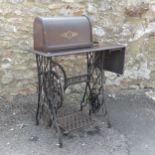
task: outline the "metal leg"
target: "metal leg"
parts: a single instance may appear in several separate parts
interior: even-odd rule
[[[53,123],[52,122],[53,127],[56,131],[58,135],[58,143],[60,148],[64,147],[63,146],[62,137],[62,133],[58,122],[57,113],[57,109],[54,108],[52,102],[51,104],[51,100],[48,101],[48,102],[50,113],[50,117]]]
[[[106,118],[108,128],[111,128],[111,123],[109,117],[109,115],[107,109],[106,103],[104,97],[104,89],[105,79],[104,70],[102,69],[100,70],[101,74],[101,106],[102,104],[101,109],[103,114]],[[101,56],[102,60],[101,66],[103,69],[104,65],[103,67],[104,63],[103,64],[104,60],[104,55],[102,52],[102,58]]]
[[[88,88],[88,83],[86,83],[84,94],[81,101],[80,106],[80,111],[84,110],[83,109],[84,103],[86,102],[87,90],[88,89],[87,86]]]
[[[63,69],[59,67],[61,66],[56,64],[51,58],[47,58],[42,56],[36,55],[37,66],[38,70],[38,103],[36,115],[36,123],[38,126],[41,115],[43,115],[44,110],[42,110],[42,107],[47,108],[50,120],[51,120],[53,128],[55,128],[57,132],[58,136],[58,138],[59,146],[62,147],[62,135],[61,130],[59,125],[57,112],[60,107],[62,106],[63,102],[63,89],[61,85],[60,77],[59,76],[54,70],[55,70],[54,67],[57,66],[62,70]],[[63,73],[64,75],[64,72]],[[65,77],[64,78],[65,80]]]
[[[107,110],[106,104],[104,100],[104,86],[105,82],[104,69],[103,71],[104,65],[104,53],[102,52],[101,51],[98,55],[90,53],[88,55],[87,60],[88,64],[87,65],[88,77],[88,81],[89,95],[88,93],[89,99],[89,114],[94,113],[98,113],[101,109],[103,113],[102,113],[106,118],[106,120],[109,128],[111,126],[108,113]],[[96,60],[97,62],[100,67],[97,67],[96,64]]]
[[[40,95],[38,93],[38,102],[36,114],[36,125],[39,125],[39,117],[38,119],[39,115],[40,103]]]
[[[36,55],[37,68],[38,72],[38,100],[37,104],[36,119],[36,125],[39,125],[40,109],[41,109],[41,81],[40,68],[42,65],[42,59],[40,59],[40,56]]]
[[[59,147],[63,147],[62,139],[62,135],[60,127],[58,120],[58,116],[57,113],[58,109],[62,106],[63,102],[63,95],[61,91],[62,90],[61,85],[59,82],[59,77],[56,72],[51,71],[47,76],[48,76],[47,85],[46,83],[47,89],[46,87],[47,93],[48,104],[50,111],[50,116],[52,120],[53,126],[56,130],[58,135],[58,141]]]

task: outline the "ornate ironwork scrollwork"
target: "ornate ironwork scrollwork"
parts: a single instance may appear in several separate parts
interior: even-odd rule
[[[48,113],[50,120],[50,125],[51,125],[55,128],[58,133],[59,138],[59,142],[60,146],[62,145],[61,134],[60,128],[57,119],[57,113],[58,109],[62,106],[63,102],[63,89],[60,77],[58,73],[55,70],[57,66],[63,74],[64,76],[64,82],[66,79],[66,74],[62,67],[58,64],[51,59],[53,58],[49,58],[38,55],[36,55],[37,66],[38,72],[38,105],[36,115],[36,124],[39,124],[39,121],[44,112],[44,109],[45,107],[48,112]]]

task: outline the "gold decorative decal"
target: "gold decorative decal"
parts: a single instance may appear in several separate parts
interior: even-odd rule
[[[78,33],[72,31],[68,31],[62,34],[61,35],[61,36],[70,40],[75,37],[79,35]]]

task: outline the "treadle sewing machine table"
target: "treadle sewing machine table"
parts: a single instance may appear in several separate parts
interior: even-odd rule
[[[57,131],[58,137],[59,146],[62,147],[62,139],[63,131],[78,128],[90,123],[92,119],[91,120],[92,113],[95,113],[102,109],[104,114],[108,116],[106,105],[104,102],[104,69],[118,74],[123,74],[124,61],[125,51],[125,46],[119,45],[105,45],[98,47],[94,46],[92,40],[92,34],[90,21],[87,17],[83,16],[81,17],[70,17],[48,18],[36,18],[34,24],[34,49],[36,49],[32,52],[36,55],[36,59],[38,72],[38,105],[36,115],[36,124],[38,124],[42,114],[43,107],[47,107],[47,108],[52,125]],[[64,101],[64,93],[68,86],[75,84],[82,83],[85,82],[85,89],[80,106],[79,111],[71,115],[65,116],[61,116],[60,111]],[[70,55],[83,55],[86,59],[86,63],[85,63],[87,70],[85,74],[80,75],[76,76],[68,77],[66,72],[62,64],[54,60],[58,57],[64,56],[68,56]],[[88,112],[86,115],[83,111],[84,106],[88,104]],[[107,122],[110,126],[109,120],[107,116]]]
[[[124,57],[125,47],[123,46],[116,45],[112,46],[105,46],[98,48],[83,49],[71,51],[66,52],[46,53],[35,51],[33,52],[36,56],[37,67],[38,71],[38,106],[36,116],[36,123],[39,124],[39,120],[41,113],[41,107],[45,104],[46,108],[48,105],[48,109],[50,113],[50,118],[52,121],[53,126],[58,132],[59,141],[60,147],[62,144],[62,137],[61,129],[65,126],[63,121],[61,121],[62,118],[59,119],[58,115],[59,108],[63,105],[63,93],[69,85],[85,82],[86,83],[85,90],[82,100],[80,104],[80,110],[83,111],[84,102],[86,101],[86,97],[90,100],[86,102],[88,102],[89,106],[89,113],[87,118],[81,118],[78,114],[83,114],[78,112],[77,117],[74,113],[75,122],[77,119],[81,119],[81,121],[88,123],[91,121],[91,113],[97,112],[100,108],[104,108],[104,114],[108,115],[105,103],[104,102],[104,93],[103,95],[104,87],[104,70],[108,70],[114,72],[118,74],[122,74],[124,61]],[[76,55],[79,54],[85,56],[86,54],[87,61],[86,65],[87,65],[87,74],[68,78],[66,73],[62,65],[54,61],[54,57],[66,56],[71,55]],[[55,67],[58,67],[64,76],[62,77],[59,76],[60,73],[54,72],[56,71]],[[81,125],[77,125],[76,127],[73,125],[72,129],[82,126],[82,122]],[[107,115],[107,122],[109,126],[110,124],[109,119]],[[58,123],[60,119],[60,121],[62,124]],[[63,77],[63,82],[61,81]]]

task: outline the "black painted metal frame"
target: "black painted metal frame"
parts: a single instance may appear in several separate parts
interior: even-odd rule
[[[103,114],[107,116],[107,122],[110,127],[110,125],[106,105],[104,101],[104,84],[105,80],[104,71],[104,62],[105,52],[99,52],[95,53],[91,52],[82,54],[85,55],[87,60],[87,72],[85,75],[81,75],[68,78],[66,73],[62,65],[54,61],[54,57],[47,57],[42,55],[36,54],[36,58],[38,73],[38,105],[36,115],[36,124],[38,125],[40,119],[42,115],[42,109],[46,106],[48,110],[50,115],[51,125],[56,129],[58,136],[58,142],[60,147],[62,147],[62,138],[63,132],[62,134],[61,128],[58,121],[58,112],[59,108],[63,105],[64,99],[63,100],[64,93],[66,89],[68,86],[73,84],[85,82],[86,83],[85,88],[85,89],[80,106],[80,110],[82,111],[85,105],[89,105],[89,114],[91,118],[92,113],[97,113],[101,108],[103,112]],[[58,68],[60,72],[57,72],[56,68]]]

